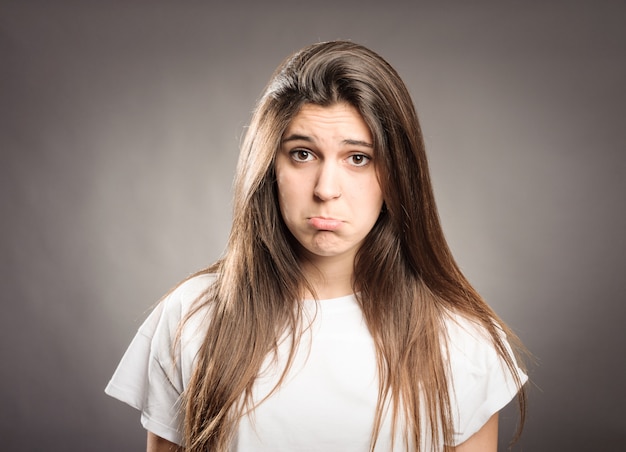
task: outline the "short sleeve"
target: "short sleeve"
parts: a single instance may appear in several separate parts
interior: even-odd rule
[[[182,352],[180,346],[173,348],[180,324],[190,306],[208,287],[207,277],[196,277],[182,284],[164,299],[152,312],[141,326],[122,358],[113,376],[105,389],[105,393],[141,411],[141,423],[145,429],[161,437],[177,444],[182,444],[183,408],[181,398],[190,376],[194,358],[203,338],[194,327],[190,338],[190,328],[186,324],[181,336]]]
[[[504,361],[498,354],[485,330],[481,327],[463,319],[456,319],[448,324],[448,342],[450,362],[450,377],[452,385],[451,404],[454,426],[454,442],[456,446],[468,439],[482,427],[491,417],[509,403],[518,392],[514,377]],[[527,375],[516,365],[516,371],[523,385],[527,380]],[[508,353],[513,356],[510,346],[504,337]]]

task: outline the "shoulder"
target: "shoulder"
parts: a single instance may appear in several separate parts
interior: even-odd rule
[[[216,280],[216,275],[212,274],[199,274],[191,277],[185,280],[169,292],[161,301],[163,313],[168,316],[175,317],[182,319],[186,313],[190,312],[197,302],[200,302],[202,297],[207,293]]]
[[[215,275],[204,274],[194,276],[181,283],[165,296],[152,314],[155,318],[151,326],[148,321],[141,327],[147,330],[142,333],[150,338],[150,354],[153,368],[158,368],[156,372],[163,372],[168,375],[168,379],[181,391],[185,386],[191,374],[195,358],[205,337],[208,326],[207,316],[208,312],[207,303],[203,304],[206,294],[216,279]]]
[[[162,335],[164,333],[169,337],[174,337],[178,328],[182,321],[189,320],[189,324],[199,323],[194,321],[195,318],[203,317],[204,309],[200,308],[197,313],[192,319],[187,319],[187,315],[196,307],[196,303],[201,303],[203,298],[207,293],[216,280],[215,274],[201,274],[193,276],[179,284],[166,295],[156,307],[150,317],[153,317],[153,320],[148,319],[141,328],[154,331],[159,329]],[[153,336],[149,331],[145,331],[148,335]]]
[[[491,367],[498,358],[498,354],[495,347],[493,339],[487,329],[476,320],[470,319],[459,314],[451,314],[447,315],[444,321],[447,350],[450,358],[451,364],[462,364],[476,369],[481,368],[485,370]],[[500,330],[501,334],[501,338],[505,339],[504,333]]]
[[[187,320],[188,315],[195,305],[210,288],[216,279],[215,275],[207,274],[193,276],[179,284],[163,297],[140,327],[137,336],[142,336],[151,342],[153,352],[161,350],[165,355],[169,354],[179,332],[179,328],[184,321],[184,328],[181,332],[181,340],[185,338],[193,326],[194,336],[199,333],[198,329],[203,323],[204,315],[201,315],[204,310],[199,308],[198,313]]]

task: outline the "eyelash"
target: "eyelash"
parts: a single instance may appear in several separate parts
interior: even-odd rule
[[[296,149],[292,151],[291,150],[290,154],[293,160],[297,162],[302,163],[309,161],[308,157],[312,156],[312,152],[304,149]],[[306,154],[307,158],[303,160],[299,158],[302,154]]]
[[[290,155],[293,160],[298,163],[304,163],[308,162],[313,155],[311,151],[304,149],[297,149],[290,151]],[[347,158],[352,160],[352,163],[349,164],[356,167],[363,167],[367,165],[371,161],[371,157],[365,154],[352,154]],[[362,159],[362,162],[358,163],[353,160],[356,158]],[[307,156],[303,159],[298,158],[303,154]]]
[[[348,158],[353,160],[353,162],[354,162],[354,158],[357,157],[362,159],[362,162],[358,164],[356,162],[351,164],[357,167],[361,167],[365,166],[371,161],[371,157],[367,155],[363,154],[353,154]]]

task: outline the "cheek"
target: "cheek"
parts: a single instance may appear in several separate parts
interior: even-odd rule
[[[279,207],[284,219],[292,209],[293,205],[293,200],[294,196],[293,189],[293,183],[286,177],[281,173],[277,173],[277,188]]]
[[[383,205],[383,195],[377,180],[374,180],[362,185],[358,193],[361,195],[357,198],[360,203],[363,210],[370,212],[377,217]]]

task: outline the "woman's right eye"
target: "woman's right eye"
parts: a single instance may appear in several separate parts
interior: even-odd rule
[[[305,162],[313,160],[313,155],[310,151],[303,149],[297,149],[290,152],[292,159],[296,161],[297,162]]]

